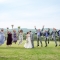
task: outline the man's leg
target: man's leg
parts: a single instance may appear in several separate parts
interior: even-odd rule
[[[59,47],[60,45],[60,35],[59,37]]]
[[[47,37],[45,40],[45,47],[47,47]]]
[[[34,41],[32,40],[31,39],[32,43],[32,48],[34,48]]]
[[[48,45],[49,43],[49,38],[48,40]]]
[[[42,48],[42,42],[41,37],[39,38],[41,45]]]
[[[37,38],[37,46],[39,46],[39,38]]]
[[[48,36],[47,41],[48,39],[48,43],[49,45],[49,40],[50,36]]]
[[[57,47],[57,44],[56,37],[53,37],[53,38],[55,42],[55,47]]]

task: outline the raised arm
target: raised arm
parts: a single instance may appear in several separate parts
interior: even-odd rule
[[[43,26],[41,31],[45,30],[44,29],[44,24]]]
[[[34,27],[37,33],[37,31],[36,26],[34,26]]]

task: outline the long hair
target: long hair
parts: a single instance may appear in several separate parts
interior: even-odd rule
[[[23,30],[18,31],[21,32],[23,33]]]

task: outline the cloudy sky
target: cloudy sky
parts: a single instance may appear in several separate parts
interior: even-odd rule
[[[42,28],[42,27],[44,24],[45,28],[49,28],[47,27],[51,28],[56,27],[54,28],[60,29],[60,0],[0,0],[0,28],[7,28],[7,27],[11,28],[12,23],[14,26],[14,28],[18,28],[16,27],[21,26],[21,28],[32,28],[33,29],[35,25],[37,28]]]

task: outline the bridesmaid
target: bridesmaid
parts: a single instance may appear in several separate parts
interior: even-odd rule
[[[12,43],[12,33],[9,31],[7,35],[8,35],[7,38],[7,45],[11,45]]]
[[[5,30],[1,29],[0,34],[0,45],[4,44],[5,40],[5,36],[4,31]]]
[[[13,34],[12,39],[13,37],[13,41],[16,45],[17,39],[17,35],[16,30],[13,30]]]
[[[23,39],[23,30],[20,30],[19,35],[19,40],[20,40],[18,45],[22,43]]]

